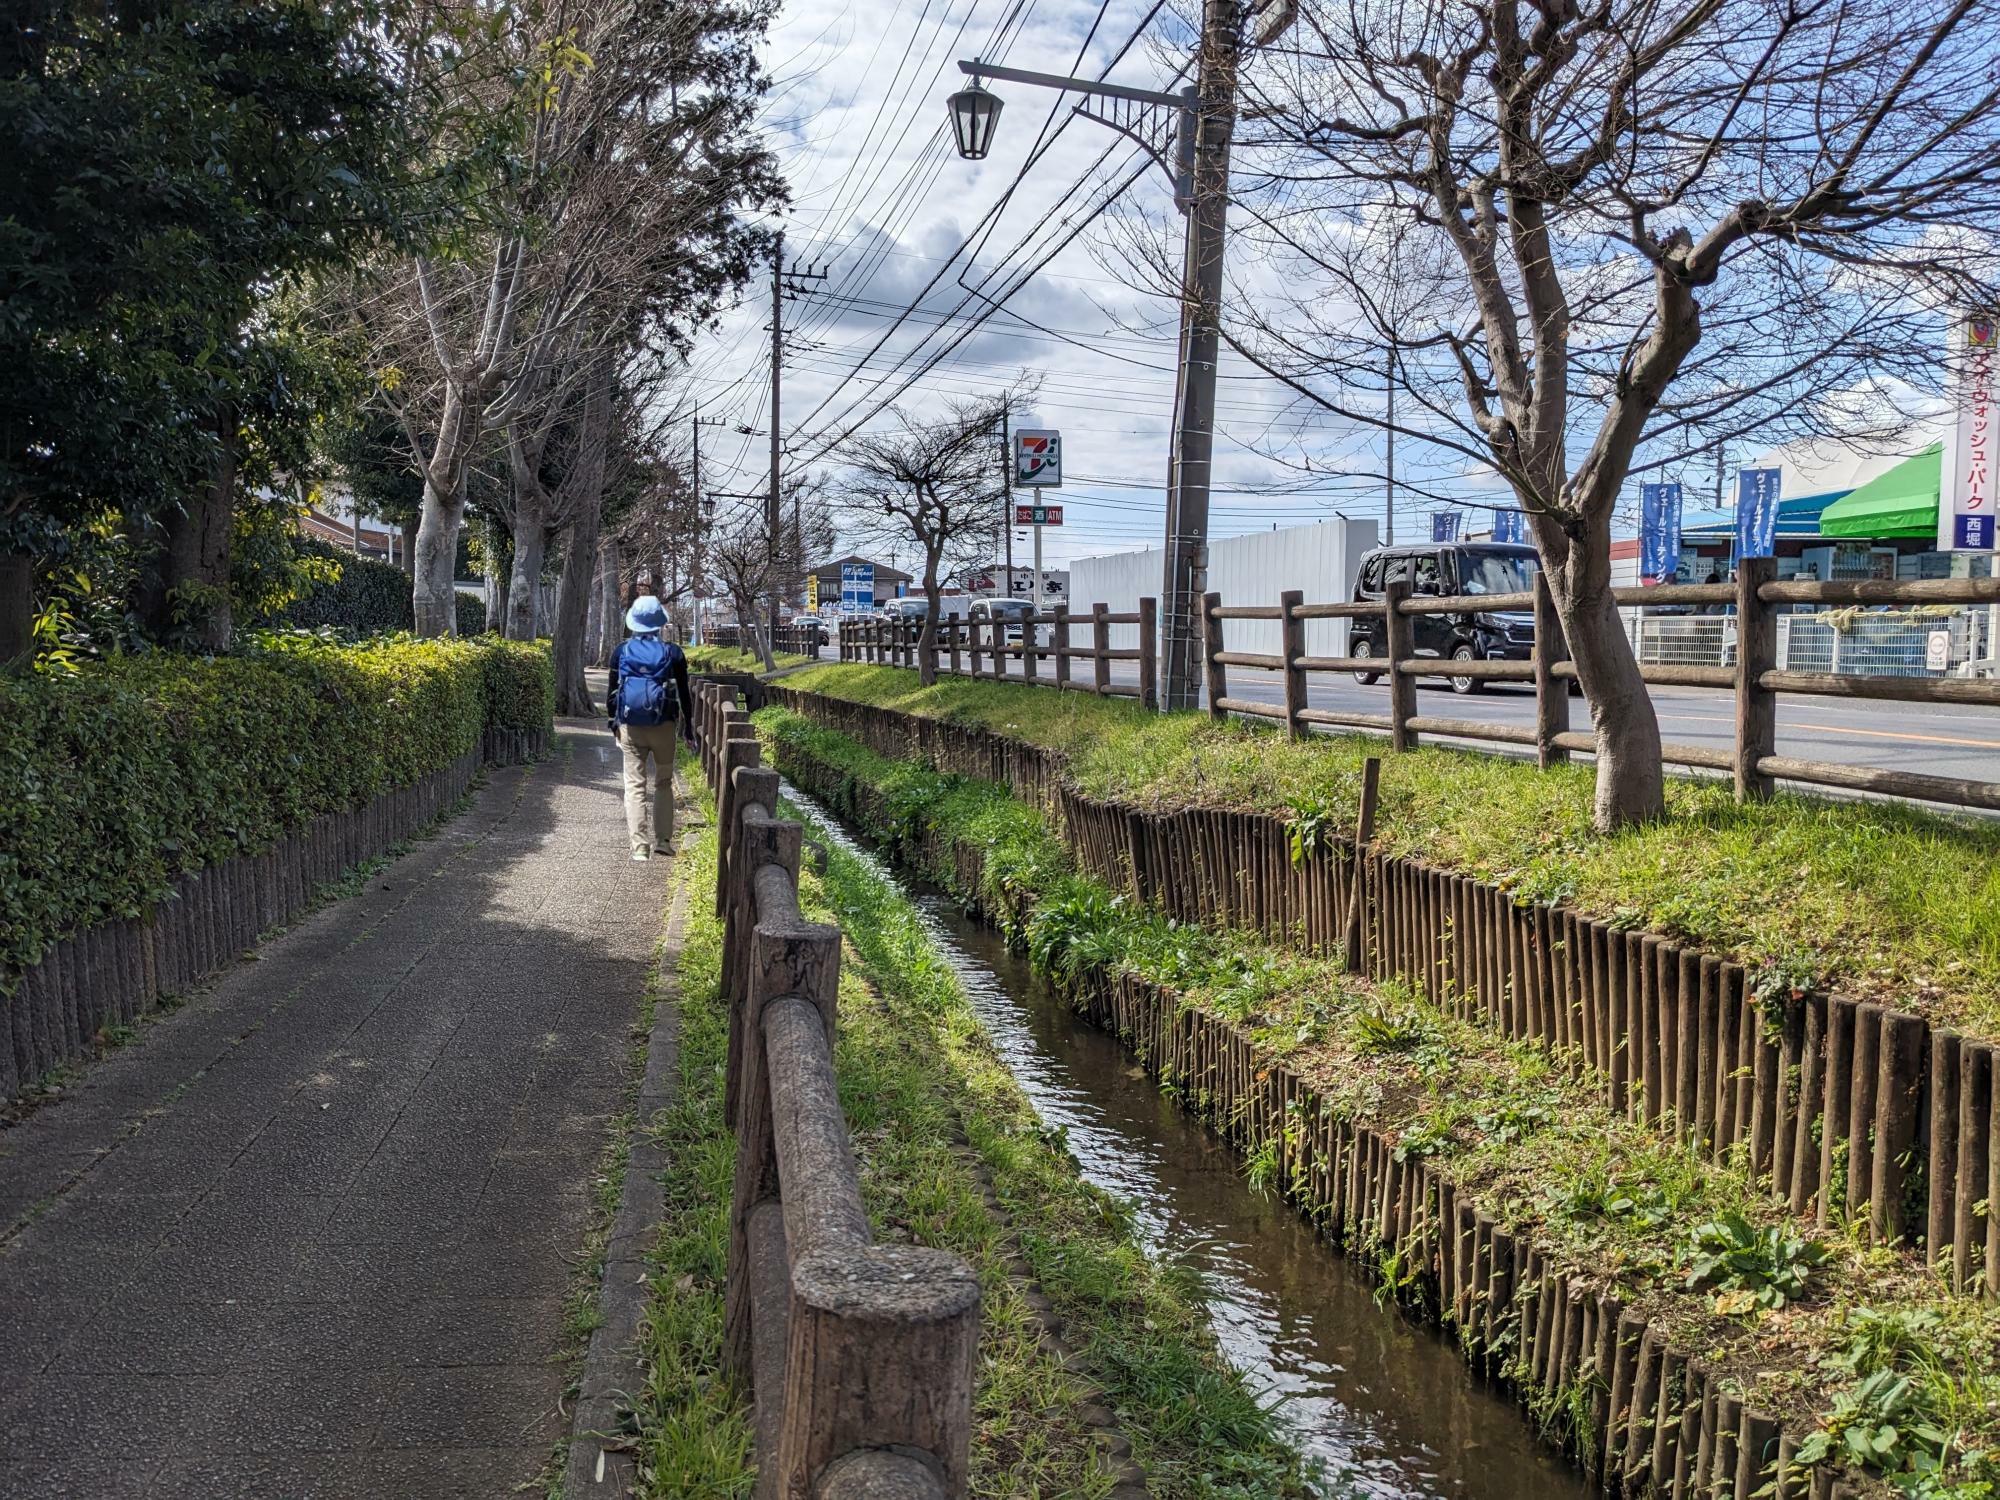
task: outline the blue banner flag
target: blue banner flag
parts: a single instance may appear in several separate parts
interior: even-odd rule
[[[1437,542],[1455,542],[1459,539],[1461,514],[1455,511],[1441,511],[1432,514],[1432,541]]]
[[[1640,571],[1643,579],[1662,580],[1671,578],[1678,572],[1681,544],[1682,488],[1679,483],[1642,484],[1642,517],[1640,539]]]
[[[1497,543],[1524,544],[1528,540],[1525,513],[1516,509],[1502,509],[1495,512],[1494,519],[1493,540]]]
[[[1781,468],[1741,469],[1738,482],[1736,550],[1739,558],[1773,557],[1782,475]]]

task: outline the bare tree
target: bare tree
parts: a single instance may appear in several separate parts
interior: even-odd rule
[[[1006,525],[1002,461],[997,444],[1004,407],[1022,408],[1035,394],[1029,387],[1000,396],[952,403],[945,417],[921,421],[900,410],[891,413],[892,427],[886,432],[858,434],[844,445],[843,518],[848,533],[887,549],[913,542],[921,555],[926,607],[919,654],[920,679],[927,685],[935,681],[941,580],[955,570],[991,561]]]
[[[746,281],[769,239],[738,216],[784,198],[774,159],[754,133],[755,109],[767,81],[754,56],[772,8],[768,0],[653,6],[629,0],[553,0],[495,30],[497,65],[444,69],[437,90],[508,142],[509,168],[497,175],[479,218],[444,252],[389,266],[359,308],[377,344],[385,396],[409,430],[425,479],[414,591],[419,633],[446,633],[451,627],[451,555],[463,513],[466,468],[483,432],[506,432],[515,494],[517,558],[532,567],[545,531],[563,525],[571,554],[594,558],[608,384],[635,357],[684,348]],[[579,411],[574,486],[553,494],[542,480],[540,458],[565,406]],[[572,617],[580,644],[582,610],[558,608],[557,636]]]
[[[775,666],[769,634],[759,626],[759,601],[778,591],[785,580],[802,575],[809,558],[830,548],[834,537],[832,515],[817,477],[799,476],[787,480],[783,500],[787,514],[797,514],[798,523],[781,528],[776,549],[772,547],[762,501],[736,501],[707,528],[702,558],[709,576],[728,593],[746,644],[757,652],[767,672]]]
[[[1428,451],[1435,492],[1478,496],[1483,473],[1528,517],[1591,711],[1598,745],[1597,825],[1606,830],[1664,810],[1658,724],[1610,594],[1610,531],[1620,491],[1632,473],[1665,470],[1724,444],[1825,434],[1886,443],[1939,385],[1945,310],[1996,305],[1995,255],[1985,209],[2000,181],[1995,5],[1971,0],[1571,0],[1463,5],[1444,0],[1303,0],[1292,35],[1251,65],[1233,185],[1239,253],[1224,330],[1236,349],[1287,383],[1311,409],[1379,429],[1387,425],[1385,386],[1403,397],[1393,431]],[[1167,285],[1179,269],[1150,241],[1131,241]]]

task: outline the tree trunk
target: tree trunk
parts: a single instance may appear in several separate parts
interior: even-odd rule
[[[420,526],[406,523],[399,527],[400,541],[401,565],[405,574],[414,576],[414,563],[420,532]],[[456,553],[457,541],[454,535],[448,566],[448,576],[456,583]]]
[[[510,601],[511,550],[507,556],[496,555],[490,564],[489,582],[492,599],[489,611],[488,624],[493,631],[504,636],[508,609]]]
[[[422,637],[448,637],[456,634],[456,617],[454,576],[457,539],[466,503],[462,487],[447,493],[439,489],[433,476],[427,474],[421,517],[410,559],[415,633]]]
[[[616,369],[608,352],[598,354],[585,398],[579,433],[579,451],[576,466],[564,485],[564,509],[571,518],[553,628],[558,712],[588,718],[594,712],[584,673],[584,632],[587,613],[593,599],[607,455],[611,437],[613,387]]]
[[[1601,833],[1664,816],[1664,776],[1658,720],[1610,589],[1608,536],[1600,542],[1573,539],[1562,562],[1549,570],[1550,587],[1597,737],[1595,825]]]
[[[164,587],[158,594],[162,614],[151,622],[156,639],[172,638],[187,649],[218,653],[228,651],[233,637],[233,614],[229,587],[237,461],[233,415],[221,417],[222,447],[209,482],[192,493],[181,507],[169,510],[164,519],[163,573]]]
[[[33,599],[34,559],[30,554],[0,551],[0,669],[8,669],[28,660],[33,651],[34,604]]]
[[[937,573],[939,564],[939,556],[936,549],[926,549],[923,583],[926,600],[926,609],[919,643],[918,664],[921,686],[934,686],[937,676],[937,655],[936,648],[940,610]]]
[[[601,667],[608,667],[610,658],[622,634],[621,550],[616,540],[608,538],[602,543],[603,565],[599,606],[602,625],[600,653],[596,663]]]
[[[545,567],[546,533],[543,520],[543,507],[517,492],[513,525],[514,586],[510,588],[504,633],[509,640],[528,641],[536,640],[542,575]]]

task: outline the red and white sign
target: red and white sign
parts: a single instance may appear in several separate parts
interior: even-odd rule
[[[1015,432],[1013,445],[1014,467],[1013,482],[1016,487],[1052,488],[1061,486],[1061,441],[1059,431],[1022,429]]]
[[[1956,422],[1944,450],[1938,513],[1938,550],[1992,552],[1996,544],[1994,393],[1996,346],[2000,346],[2000,325],[1992,315],[1977,314],[1964,317],[1958,325],[1961,332],[1953,375],[1957,409]]]
[[[1063,506],[1017,503],[1015,507],[1015,524],[1037,526],[1049,525],[1058,526],[1063,525]]]

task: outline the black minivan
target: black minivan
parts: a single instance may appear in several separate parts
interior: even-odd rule
[[[1471,542],[1467,543],[1428,543],[1372,549],[1361,558],[1354,595],[1356,602],[1379,602],[1391,580],[1409,578],[1413,595],[1501,595],[1531,591],[1540,563],[1536,549],[1530,545]],[[1459,614],[1419,614],[1412,617],[1415,654],[1457,660],[1526,660],[1531,658],[1534,640],[1533,616],[1529,610]],[[1385,620],[1375,616],[1352,621],[1348,654],[1355,658],[1387,656]],[[1481,684],[1475,677],[1447,677],[1454,693],[1478,692]],[[1379,681],[1379,672],[1356,672],[1357,680],[1366,685]]]

